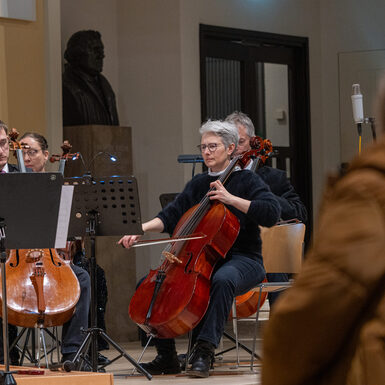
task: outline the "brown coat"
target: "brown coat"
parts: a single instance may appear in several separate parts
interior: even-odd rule
[[[344,385],[377,385],[385,383],[385,137],[378,144],[370,148],[353,161],[347,175],[328,186],[321,209],[318,230],[314,237],[313,247],[306,257],[306,262],[293,287],[283,294],[275,306],[264,335],[262,385]]]

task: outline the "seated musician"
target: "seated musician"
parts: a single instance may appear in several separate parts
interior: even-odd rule
[[[78,279],[81,291],[79,300],[76,306],[76,311],[69,321],[63,325],[62,336],[62,344],[61,348],[62,354],[62,362],[73,359],[85,336],[81,332],[81,328],[88,329],[88,318],[90,302],[90,278],[88,272],[82,268],[71,263],[70,266]],[[32,169],[35,172],[46,172],[45,167],[49,154],[47,141],[42,135],[35,133],[26,133],[20,138],[20,142],[28,145],[29,149],[23,149],[23,155],[25,166]]]
[[[281,219],[288,220],[295,218],[306,224],[307,216],[307,211],[300,198],[287,178],[285,171],[267,166],[260,162],[261,166],[255,171],[264,181],[268,185],[278,201],[281,208]],[[239,142],[235,154],[238,155],[250,150],[250,138],[255,136],[255,128],[250,118],[246,114],[236,111],[226,117],[226,121],[232,122],[237,126],[239,135]],[[284,282],[289,280],[287,273],[269,273],[266,275],[269,282]],[[272,306],[280,294],[280,292],[268,294],[269,302],[270,306]]]
[[[240,232],[226,256],[217,263],[211,278],[210,301],[205,315],[194,331],[197,336],[191,368],[188,373],[194,377],[208,377],[215,350],[223,333],[225,322],[227,321],[234,297],[248,291],[263,280],[265,276],[261,252],[259,225],[270,227],[276,223],[280,215],[280,207],[274,196],[259,176],[248,170],[238,169],[231,174],[225,186],[217,179],[227,167],[238,142],[238,134],[236,126],[232,123],[219,121],[209,121],[200,128],[201,140],[200,149],[208,171],[193,177],[176,199],[167,206],[153,219],[142,224],[143,232],[172,232],[183,214],[207,195],[210,200],[222,202],[240,221]],[[141,364],[144,369],[153,374],[172,373],[180,373],[180,367],[173,339],[156,339],[155,344],[158,355],[152,362]],[[129,249],[138,239],[140,235],[126,235],[118,242]],[[173,263],[178,262],[178,257],[167,253],[166,258]]]
[[[8,127],[4,122],[0,120],[0,172],[2,173],[19,172],[17,166],[8,163],[9,153]],[[10,363],[13,365],[19,365],[19,353],[17,349],[13,348],[10,352]],[[17,329],[14,325],[8,324],[8,331],[9,339],[10,343],[17,338]],[[3,350],[3,342],[2,322],[0,322],[0,363],[4,363]]]

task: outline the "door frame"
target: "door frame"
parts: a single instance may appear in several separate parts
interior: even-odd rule
[[[289,94],[289,117],[290,137],[291,159],[291,170],[295,169],[295,172],[291,172],[291,182],[304,203],[308,211],[307,232],[307,239],[309,239],[313,219],[312,210],[312,176],[311,143],[310,92],[309,65],[309,42],[307,37],[302,37],[215,26],[200,24],[200,76],[201,98],[201,115],[202,121],[206,120],[206,84],[205,61],[209,49],[213,48],[213,40],[219,48],[217,53],[222,57],[234,59],[237,52],[233,52],[234,48],[243,57],[246,51],[240,48],[247,46],[257,48],[253,50],[254,60],[266,61],[263,57],[267,57],[275,63],[288,64]],[[258,125],[257,94],[254,99],[246,97],[247,85],[242,85],[243,92],[241,97],[242,111],[248,114],[253,121]],[[275,148],[284,155],[288,148]],[[255,74],[255,69],[243,68],[242,71],[250,71]],[[224,49],[231,45],[231,49]]]

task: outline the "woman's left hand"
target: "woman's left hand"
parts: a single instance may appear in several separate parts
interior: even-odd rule
[[[231,205],[233,201],[234,197],[234,196],[227,191],[223,185],[218,179],[210,184],[210,188],[213,189],[207,193],[207,197],[208,196],[210,200],[217,200],[225,204]]]

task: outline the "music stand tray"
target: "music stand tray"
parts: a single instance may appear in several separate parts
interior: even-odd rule
[[[1,374],[2,383],[12,384],[16,383],[9,369],[9,350],[6,282],[6,249],[47,248],[65,247],[73,187],[63,187],[63,177],[61,173],[8,173],[0,175],[0,254],[2,289],[3,340],[5,369]]]
[[[62,248],[66,246],[68,223],[72,199],[73,187],[65,187],[62,193],[63,177],[61,173],[49,172],[45,173],[14,173],[0,174],[0,217],[5,219],[7,236],[6,241],[6,249],[43,248]]]
[[[137,182],[134,176],[113,176],[97,178],[87,175],[82,177],[70,178],[65,178],[65,185],[71,185],[75,187],[69,227],[69,237],[83,236],[89,236],[91,245],[90,266],[91,288],[91,328],[86,331],[86,337],[73,360],[76,364],[79,358],[84,361],[89,347],[91,344],[91,362],[93,371],[97,372],[97,341],[98,335],[111,345],[121,354],[111,362],[121,357],[125,358],[150,380],[152,376],[144,369],[101,329],[96,327],[96,267],[95,236],[121,236],[127,234],[143,234],[141,224]]]

